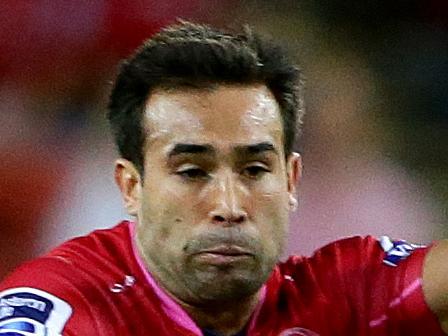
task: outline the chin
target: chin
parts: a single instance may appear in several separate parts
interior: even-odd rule
[[[237,301],[253,295],[261,288],[264,283],[260,278],[253,278],[255,277],[248,278],[236,277],[232,278],[228,277],[223,278],[212,283],[207,283],[198,294],[202,302],[218,302]]]
[[[239,300],[255,294],[263,285],[271,274],[273,267],[271,263],[268,265],[250,265],[253,267],[240,268],[218,269],[213,269],[201,270],[195,274],[194,286],[194,292],[202,301],[215,302],[217,301],[222,302]]]

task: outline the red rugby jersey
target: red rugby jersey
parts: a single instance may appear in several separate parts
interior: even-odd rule
[[[24,264],[0,284],[0,335],[16,336],[23,335],[72,336],[76,335],[117,336],[177,335],[194,336],[201,335],[201,331],[186,313],[159,287],[146,269],[134,246],[134,223],[125,221],[111,229],[96,231],[87,236],[68,241],[45,256]],[[310,258],[294,256],[277,266],[263,288],[262,300],[252,316],[248,329],[248,336],[347,336],[444,335],[435,316],[425,304],[421,286],[422,264],[428,248],[418,248],[413,251],[394,246],[390,241],[383,242],[383,249],[378,240],[371,237],[355,237],[334,242],[319,250]]]

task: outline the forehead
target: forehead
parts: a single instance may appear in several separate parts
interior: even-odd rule
[[[144,118],[144,125],[146,133],[146,146],[157,143],[159,147],[176,143],[206,143],[223,150],[236,144],[247,144],[263,142],[271,142],[281,149],[283,140],[282,122],[279,107],[271,91],[264,85],[221,85],[211,88],[190,88],[171,90],[157,90],[152,93],[146,103]]]

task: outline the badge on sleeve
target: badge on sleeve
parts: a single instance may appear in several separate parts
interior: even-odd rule
[[[60,336],[64,327],[72,313],[72,309],[69,304],[53,295],[38,289],[26,287],[8,289],[0,293],[0,335],[17,336]]]
[[[415,249],[424,247],[426,246],[413,244],[409,243],[404,240],[392,240],[386,236],[382,236],[379,241],[381,246],[385,252],[385,256],[383,260],[383,263],[389,266],[396,267],[403,260],[410,256]]]

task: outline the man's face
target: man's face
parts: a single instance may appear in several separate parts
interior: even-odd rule
[[[294,182],[294,165],[298,165],[297,158],[291,157],[288,163],[284,156],[282,122],[278,105],[270,91],[263,85],[235,86],[218,86],[212,89],[180,89],[172,91],[159,90],[152,93],[145,106],[144,125],[146,134],[144,178],[139,192],[137,241],[152,274],[169,292],[182,301],[193,304],[237,299],[254,294],[267,279],[282,251],[287,228],[290,199]]]

